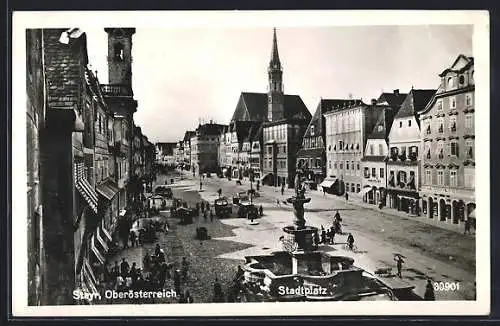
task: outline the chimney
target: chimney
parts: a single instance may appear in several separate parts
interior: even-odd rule
[[[399,89],[396,89],[392,92],[397,96],[399,96]]]
[[[371,100],[371,105],[376,105],[377,104],[377,100],[373,98]]]

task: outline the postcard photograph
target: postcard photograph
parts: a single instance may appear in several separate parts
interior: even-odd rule
[[[14,316],[124,316],[339,315],[485,315],[490,309],[489,112],[489,13],[476,11],[328,11],[268,12],[17,12],[13,13],[12,178],[12,303]]]

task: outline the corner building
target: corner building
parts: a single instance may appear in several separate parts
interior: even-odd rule
[[[425,109],[419,112],[423,127],[421,131],[422,145],[424,149],[424,154],[421,166],[424,173],[424,178],[422,187],[423,213],[430,219],[459,226],[469,218],[475,226],[475,167],[474,96],[475,85],[474,80],[474,59],[460,54],[450,67],[446,69],[440,74],[441,82],[435,95]]]

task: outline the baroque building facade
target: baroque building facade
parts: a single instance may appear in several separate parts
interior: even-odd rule
[[[422,203],[423,213],[430,219],[459,226],[469,218],[475,225],[475,150],[474,113],[475,109],[474,94],[475,87],[474,78],[474,59],[460,54],[453,63],[439,75],[441,80],[438,90],[426,107],[418,112],[422,122],[421,137],[424,153],[421,164],[421,168],[424,174],[422,188]]]

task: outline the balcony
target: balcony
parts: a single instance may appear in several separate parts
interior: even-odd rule
[[[129,97],[133,97],[133,93],[132,89],[130,85],[122,84],[102,84],[101,86],[101,90],[104,96],[118,96]]]

